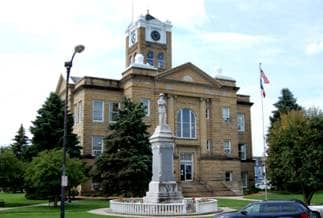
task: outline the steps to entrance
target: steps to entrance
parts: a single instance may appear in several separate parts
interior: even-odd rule
[[[196,182],[181,182],[180,185],[184,197],[205,197],[224,196],[236,196],[236,193],[235,193],[224,185],[222,182],[217,182],[216,184],[208,185],[202,183]]]

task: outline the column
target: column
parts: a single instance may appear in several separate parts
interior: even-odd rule
[[[206,148],[207,138],[207,129],[206,114],[206,99],[204,98],[200,98],[200,132],[199,130],[200,135],[201,149],[201,153],[204,154],[208,152]]]

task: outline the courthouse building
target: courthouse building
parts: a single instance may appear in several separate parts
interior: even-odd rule
[[[162,22],[151,15],[145,14],[129,25],[126,31],[125,70],[120,73],[120,80],[87,76],[71,78],[69,98],[69,105],[74,115],[74,132],[78,135],[84,160],[90,164],[94,163],[96,158],[104,151],[103,139],[107,133],[109,123],[113,122],[122,98],[126,96],[136,102],[143,102],[146,108],[145,122],[150,125],[149,132],[152,134],[158,122],[157,101],[160,93],[164,93],[167,99],[167,121],[175,136],[174,159],[174,172],[177,180],[182,188],[184,196],[202,196],[235,195],[242,194],[243,190],[254,186],[254,163],[252,159],[251,128],[250,109],[252,105],[248,95],[237,94],[239,89],[234,79],[221,75],[211,76],[192,63],[185,63],[176,67],[172,67],[172,26],[169,21]],[[65,80],[62,75],[58,82],[56,92],[64,99]],[[82,185],[83,194],[93,191],[93,185]]]

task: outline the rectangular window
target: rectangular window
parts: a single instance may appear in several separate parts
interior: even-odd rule
[[[115,121],[118,114],[119,107],[119,103],[115,102],[110,102],[109,105],[109,122],[113,122]]]
[[[225,181],[227,182],[231,182],[232,180],[232,171],[226,171],[225,174]]]
[[[210,112],[209,108],[206,108],[205,115],[207,120],[208,119],[210,118]]]
[[[78,120],[79,122],[83,121],[83,112],[82,101],[79,101],[77,105]]]
[[[226,122],[230,122],[230,108],[228,107],[223,107],[222,110],[222,116],[224,121]]]
[[[78,115],[78,109],[77,104],[74,104],[74,125],[78,123],[79,122]]]
[[[245,130],[245,118],[244,113],[237,113],[237,128],[239,132],[244,132]]]
[[[227,154],[231,154],[231,140],[224,140],[224,153]]]
[[[143,103],[145,115],[148,116],[150,116],[150,100],[148,99],[142,99],[141,102]]]
[[[92,156],[98,156],[102,154],[103,150],[103,138],[105,137],[101,136],[92,136]]]
[[[241,174],[242,186],[243,188],[247,188],[248,186],[248,172],[242,172]]]
[[[92,103],[92,118],[93,122],[103,122],[104,120],[104,102],[101,100],[93,100]]]
[[[212,141],[211,139],[208,139],[206,145],[206,147],[207,151],[211,151]]]
[[[245,144],[239,144],[239,156],[240,160],[246,160],[247,158],[247,145]]]

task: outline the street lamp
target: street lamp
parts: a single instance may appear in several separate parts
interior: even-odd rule
[[[64,67],[65,65],[67,75],[66,78],[65,97],[64,118],[64,126],[63,147],[63,161],[62,166],[61,187],[61,203],[60,207],[61,211],[61,218],[64,218],[65,214],[65,192],[64,194],[65,188],[68,184],[68,178],[66,174],[66,163],[67,133],[67,121],[68,101],[68,94],[70,71],[72,67],[73,60],[76,53],[81,53],[85,48],[86,47],[82,45],[78,45],[74,48],[74,52],[72,56],[70,61],[66,62],[65,63]]]

